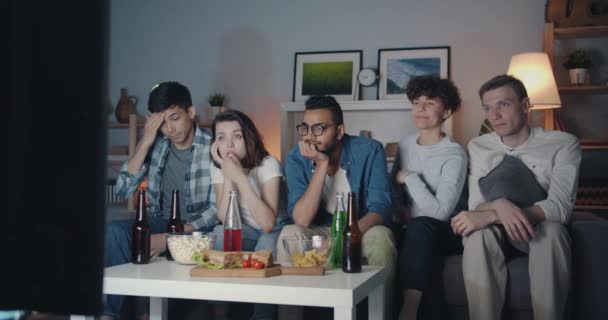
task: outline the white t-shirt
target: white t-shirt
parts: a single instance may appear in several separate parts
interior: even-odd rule
[[[255,193],[261,198],[261,192],[263,184],[271,179],[277,177],[283,177],[283,175],[280,162],[273,156],[267,156],[258,167],[253,168],[249,173],[248,178],[250,184]],[[244,223],[256,229],[262,229],[255,221],[250,211],[246,206],[242,198],[243,197],[238,197],[239,210]],[[221,169],[216,168],[213,162],[210,166],[211,184],[221,184],[224,182],[224,178]]]
[[[332,214],[336,208],[336,193],[343,193],[345,202],[347,198],[347,194],[351,191],[345,169],[339,168],[336,173],[332,176],[326,175],[324,182],[323,192],[322,199],[325,204],[325,208],[328,212]],[[346,205],[346,202],[343,204]]]

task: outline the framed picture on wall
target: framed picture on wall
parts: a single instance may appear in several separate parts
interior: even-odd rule
[[[441,78],[450,79],[450,47],[446,46],[440,47],[399,48],[383,49],[379,49],[378,54],[379,82],[377,95],[379,100],[398,100],[407,99],[405,89],[409,81],[413,77],[423,75],[435,75]]]
[[[362,50],[353,50],[349,51],[306,52],[296,52],[295,57],[293,90],[292,101],[305,101],[309,96],[321,94],[332,95],[338,100],[357,100],[359,96],[359,92],[358,83],[356,77],[361,68],[362,54]]]

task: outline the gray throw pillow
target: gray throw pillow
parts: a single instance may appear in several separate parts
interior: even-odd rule
[[[508,199],[520,208],[528,208],[537,202],[547,198],[547,193],[538,182],[533,172],[518,158],[509,155],[505,155],[501,163],[486,176],[479,179],[479,187],[482,195],[487,203],[503,197]]]

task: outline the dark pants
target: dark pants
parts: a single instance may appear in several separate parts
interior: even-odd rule
[[[134,223],[134,219],[127,220],[114,221],[106,225],[105,244],[105,267],[109,267],[127,263],[129,263],[131,258],[131,243],[132,227]],[[104,314],[114,315],[115,319],[119,317],[120,312],[124,298],[124,296],[114,295],[107,295],[104,307]],[[152,234],[165,232],[167,222],[159,217],[148,217],[148,223],[149,223]]]
[[[134,223],[134,219],[128,220],[120,220],[114,221],[106,225],[105,244],[105,267],[109,267],[127,263],[129,263],[131,258],[131,245],[132,227]],[[123,304],[124,296],[116,295],[107,295],[104,305],[104,314],[112,315],[118,319]],[[167,220],[154,216],[148,216],[148,221],[152,234],[157,234],[166,232]],[[205,231],[211,231],[212,229],[202,230]]]
[[[399,265],[399,275],[402,291],[409,289],[419,290],[423,293],[418,315],[418,319],[445,319],[446,304],[442,284],[442,273],[445,257],[451,255],[461,254],[463,250],[461,238],[453,233],[449,222],[445,222],[429,217],[416,217],[408,225],[403,236]]]

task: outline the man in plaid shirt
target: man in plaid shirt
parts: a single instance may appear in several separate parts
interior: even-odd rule
[[[148,219],[152,232],[151,241],[151,256],[158,256],[166,250],[166,239],[164,234],[170,214],[172,191],[179,190],[180,211],[187,233],[195,230],[210,231],[220,222],[216,216],[215,194],[211,189],[209,168],[210,160],[209,152],[211,136],[196,126],[194,119],[196,112],[191,100],[190,91],[178,82],[164,82],[155,87],[150,93],[148,107],[151,114],[146,121],[143,135],[134,154],[123,166],[119,174],[116,185],[117,195],[124,198],[131,197],[143,180],[147,177],[147,189]],[[106,232],[106,267],[129,262],[131,249],[131,230],[134,220],[112,222],[108,224]],[[123,298],[122,296],[108,295],[104,314],[118,319]]]

